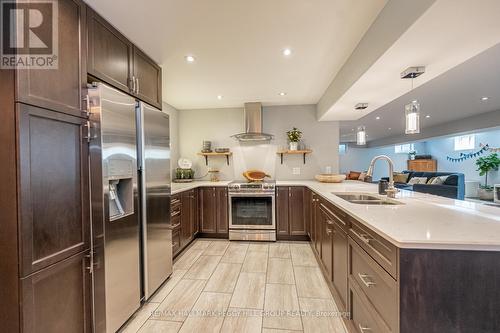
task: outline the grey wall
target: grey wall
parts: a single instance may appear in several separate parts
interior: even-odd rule
[[[263,112],[264,131],[275,135],[275,140],[268,143],[239,143],[229,136],[244,131],[243,108],[196,110],[185,110],[179,111],[179,156],[191,159],[196,173],[195,178],[205,175],[208,169],[203,158],[197,155],[201,148],[203,139],[212,141],[214,147],[229,147],[233,153],[228,167],[224,158],[210,158],[208,167],[220,169],[220,178],[226,180],[241,179],[244,171],[250,169],[259,169],[268,173],[274,178],[279,180],[294,179],[312,179],[314,175],[324,171],[325,167],[330,166],[333,172],[338,172],[338,150],[339,128],[337,122],[320,122],[316,121],[314,105],[280,106],[264,107]],[[285,156],[283,165],[281,165],[276,151],[287,146],[285,132],[294,126],[300,128],[304,134],[303,143],[314,151],[307,159],[305,166],[300,155]],[[300,168],[300,175],[293,175],[293,168]]]

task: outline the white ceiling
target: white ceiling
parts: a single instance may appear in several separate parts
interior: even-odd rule
[[[430,128],[443,125],[453,121],[475,116],[484,113],[493,111],[500,112],[500,43],[493,47],[415,89],[356,121],[343,121],[340,126],[341,142],[355,142],[355,129],[361,125],[365,125],[369,142],[385,138],[395,137],[399,138],[403,137],[409,142],[415,139],[414,135],[404,135],[404,106],[416,98],[421,105],[421,130],[424,134]],[[489,97],[484,102],[481,97]],[[500,124],[490,124],[495,127]],[[431,118],[426,118],[427,114]]]
[[[164,67],[163,96],[164,101],[179,109],[234,107],[240,107],[247,101],[261,101],[266,105],[293,104],[316,104],[327,87],[388,0],[316,0],[312,1],[294,0],[213,0],[209,1],[193,0],[150,0],[146,1],[128,0],[87,0],[85,1]],[[283,48],[291,48],[293,53],[286,59],[282,54]],[[189,65],[184,58],[189,54],[197,59]],[[279,92],[286,92],[286,96],[279,96]],[[222,100],[217,99],[218,94],[224,96]]]
[[[323,115],[320,120],[355,120],[365,116],[408,92],[411,88],[411,80],[400,80],[399,73],[410,66],[426,66],[426,73],[414,80],[415,88],[427,82],[500,42],[500,21],[497,16],[500,11],[500,0],[482,0],[478,1],[464,0],[438,0],[376,61]],[[354,110],[354,105],[360,102],[365,102],[370,105],[366,110],[360,111]]]

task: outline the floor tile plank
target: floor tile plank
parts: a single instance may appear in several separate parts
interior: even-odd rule
[[[231,301],[230,307],[235,308],[242,308],[263,309],[264,303],[265,286],[266,274],[262,273],[246,273],[242,272],[239,276]]]

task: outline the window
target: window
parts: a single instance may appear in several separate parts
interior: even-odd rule
[[[338,152],[339,150],[339,155],[345,155],[347,151],[347,144],[339,144],[339,146],[338,150],[339,148]]]
[[[475,135],[466,135],[462,136],[459,136],[454,138],[454,150],[456,151],[463,150],[467,150],[474,149],[475,145]]]
[[[405,144],[401,145],[396,145],[395,148],[395,153],[398,154],[406,154],[410,152],[415,150],[414,145],[415,144]]]

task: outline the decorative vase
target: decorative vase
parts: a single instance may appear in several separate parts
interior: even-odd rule
[[[479,198],[480,200],[489,201],[493,201],[494,199],[494,193],[493,189],[488,189],[480,188],[478,191]]]
[[[291,151],[295,151],[298,150],[298,142],[290,142],[289,144],[289,148]]]

